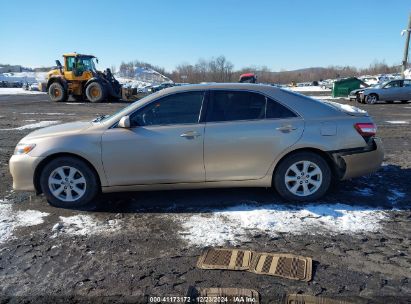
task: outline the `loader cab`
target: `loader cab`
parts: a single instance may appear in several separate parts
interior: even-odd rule
[[[62,57],[64,57],[64,76],[67,80],[74,81],[85,81],[93,77],[97,71],[94,60],[98,60],[94,56],[88,55],[82,55],[74,53],[75,54],[66,54]]]

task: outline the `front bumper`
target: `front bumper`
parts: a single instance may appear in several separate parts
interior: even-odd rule
[[[27,154],[21,155],[13,155],[10,160],[9,163],[10,172],[13,178],[13,190],[35,191],[34,180],[34,176],[35,170],[38,165],[45,157],[33,157]]]
[[[384,157],[384,151],[382,142],[380,138],[374,138],[370,144],[371,149],[366,149],[362,151],[338,153],[337,158],[339,159],[340,167],[343,167],[343,174],[341,180],[344,180],[369,174],[377,171],[380,167]]]

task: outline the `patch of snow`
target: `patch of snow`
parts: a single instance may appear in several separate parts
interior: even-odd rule
[[[28,119],[23,121],[27,122],[34,122],[37,120],[33,119]]]
[[[135,78],[121,77],[116,77],[116,79],[124,86],[122,87],[127,87],[141,89],[147,88],[152,86],[153,84],[154,83],[137,80],[133,79]]]
[[[49,72],[12,72],[8,73],[4,73],[0,74],[0,81],[15,82],[26,82],[30,83],[41,82],[45,82],[47,78],[47,73]]]
[[[329,100],[334,99],[332,96],[308,96],[314,99],[323,100],[321,99]],[[338,98],[334,98],[336,99]]]
[[[380,222],[387,217],[383,210],[342,204],[309,204],[304,206],[292,207],[274,204],[264,205],[257,205],[243,204],[219,210],[210,210],[203,213],[187,215],[183,214],[175,215],[176,219],[181,225],[180,236],[190,244],[201,246],[223,245],[229,243],[233,245],[246,241],[255,235],[265,233],[271,236],[276,236],[282,233],[296,234],[300,235],[327,234],[348,233],[353,234],[363,232],[378,231],[381,227]]]
[[[120,225],[119,220],[113,220],[103,221],[96,218],[90,215],[74,215],[76,216],[64,217],[60,216],[60,222],[53,226],[53,231],[56,231],[56,237],[58,234],[79,235],[86,235],[107,234],[120,230]]]
[[[0,95],[29,95],[42,94],[46,94],[45,92],[35,91],[31,91],[25,90],[21,88],[0,88]]]
[[[18,212],[13,211],[12,207],[12,203],[6,200],[0,200],[0,243],[3,243],[13,237],[13,232],[16,228],[21,227],[26,227],[38,225],[44,222],[43,218],[50,214],[35,210],[17,211]]]
[[[128,87],[140,89],[144,90],[146,88],[164,83],[173,83],[171,79],[160,73],[150,68],[146,67],[136,67],[130,73],[122,74],[116,74],[116,78],[124,87]]]
[[[319,86],[302,86],[300,87],[286,87],[284,88],[288,89],[292,91],[301,92],[329,92],[332,90],[330,89],[326,89]]]
[[[396,120],[394,121],[386,121],[387,123],[394,124],[407,124],[410,122],[406,121]]]
[[[41,122],[25,125],[24,125],[20,127],[4,129],[0,129],[0,131],[19,130],[34,129],[41,128],[56,124],[60,123],[60,121],[39,121]]]

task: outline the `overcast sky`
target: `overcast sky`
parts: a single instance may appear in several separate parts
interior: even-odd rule
[[[234,64],[236,69],[250,65],[267,66],[273,71],[332,65],[351,65],[364,68],[375,60],[385,60],[387,64],[399,64],[402,59],[405,37],[400,36],[400,31],[406,27],[411,9],[411,0],[374,1],[354,0],[330,1],[300,0],[260,1],[256,0],[182,1],[76,1],[21,1],[2,1],[0,13],[0,63],[19,64],[31,67],[50,66],[66,52],[90,53],[99,57],[101,68],[120,65],[121,61],[140,60],[164,67],[170,72],[179,63],[194,63],[200,58],[209,58],[223,55]]]

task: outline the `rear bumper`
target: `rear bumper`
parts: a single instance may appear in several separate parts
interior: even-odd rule
[[[13,178],[13,190],[35,191],[34,182],[34,173],[37,166],[45,157],[32,157],[26,154],[22,155],[13,155],[10,160],[9,163],[10,172]]]
[[[367,148],[361,151],[349,152],[351,151],[343,152],[338,152],[333,155],[336,160],[338,166],[342,172],[341,180],[344,180],[365,175],[375,172],[379,169],[383,161],[384,155],[384,151],[382,142],[380,138],[374,138],[370,144]]]

